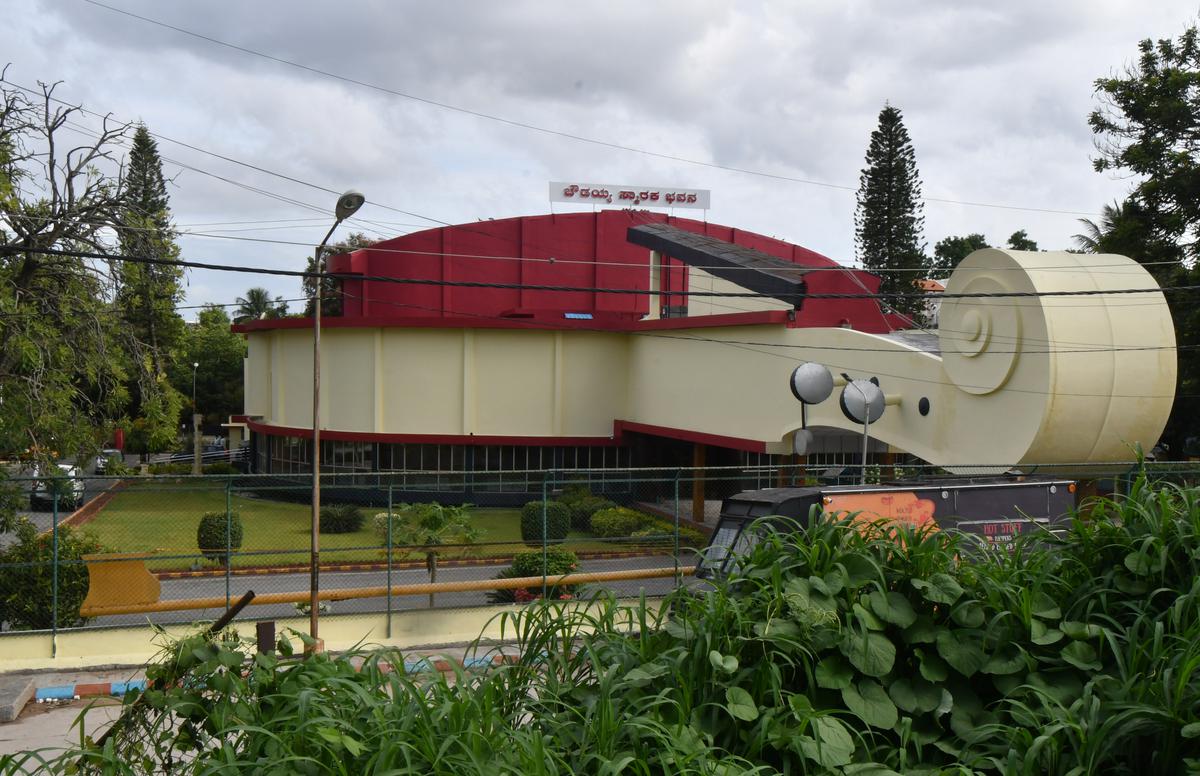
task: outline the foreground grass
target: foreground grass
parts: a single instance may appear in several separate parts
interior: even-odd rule
[[[980,555],[949,534],[878,531],[866,536],[847,524],[821,524],[805,535],[771,534],[746,558],[737,576],[707,592],[681,589],[660,606],[645,602],[628,608],[607,597],[584,604],[548,603],[501,615],[505,635],[519,643],[519,660],[478,673],[461,671],[449,679],[406,674],[401,655],[387,651],[298,659],[254,654],[254,645],[228,633],[217,640],[198,635],[170,645],[147,674],[152,687],[141,696],[127,696],[129,722],[101,748],[86,745],[55,760],[28,753],[0,761],[0,767],[39,767],[46,772],[152,773],[641,774],[837,774],[841,776],[1130,774],[1160,776],[1200,772],[1200,491],[1169,488],[1153,491],[1142,482],[1125,502],[1103,504],[1062,539],[1020,544],[1015,554]]]
[[[113,551],[145,553],[161,557],[147,562],[152,570],[184,568],[198,564],[214,566],[197,555],[196,535],[200,517],[207,512],[225,512],[227,499],[224,485],[210,486],[158,482],[133,484],[118,493],[85,528]],[[308,504],[236,495],[229,496],[229,507],[241,515],[244,531],[242,549],[232,557],[234,568],[280,565],[306,565],[310,542],[311,508]],[[472,510],[472,521],[483,532],[477,547],[447,547],[441,556],[444,560],[460,557],[506,557],[530,549],[520,541],[520,509],[478,508]],[[387,552],[372,526],[371,516],[387,508],[363,506],[364,526],[356,532],[340,534],[322,533],[321,540],[322,557],[328,563],[386,563]],[[577,532],[568,536],[567,548],[577,552],[622,549]],[[393,561],[420,560],[425,556],[399,548],[393,551]]]

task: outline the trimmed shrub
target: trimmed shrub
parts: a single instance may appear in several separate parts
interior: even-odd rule
[[[227,475],[238,474],[239,470],[231,463],[222,461],[208,464],[202,466],[202,473],[208,475]]]
[[[617,506],[612,500],[598,496],[589,495],[568,504],[572,530],[587,532],[591,530],[591,519],[594,514],[599,511],[613,508]]]
[[[658,518],[653,518],[648,524],[632,533],[630,538],[637,539],[653,539],[653,543],[669,545],[673,543],[673,538],[675,527],[673,522]],[[679,525],[679,547],[684,548],[703,549],[708,543],[708,535],[700,531],[685,525]]]
[[[644,513],[625,507],[614,507],[596,512],[591,519],[591,531],[597,536],[603,538],[628,538],[641,529],[646,527],[653,521],[652,517]]]
[[[207,559],[223,563],[225,558],[227,538],[226,534],[227,526],[229,530],[228,544],[231,551],[239,551],[243,542],[243,526],[240,516],[237,512],[232,512],[227,522],[226,512],[214,511],[202,515],[197,531],[197,544],[200,551]]]
[[[192,464],[188,463],[162,463],[158,464],[152,464],[147,468],[150,475],[186,475],[191,474],[192,468]]]
[[[533,576],[566,574],[578,569],[578,558],[574,552],[555,548],[545,550],[545,562],[543,566],[543,552],[539,550],[516,554],[511,566],[497,574],[495,579],[507,579]],[[487,596],[490,603],[528,602],[541,598],[541,585],[534,588],[503,589],[493,591]],[[574,586],[550,586],[547,590],[549,599],[559,599],[573,595]]]
[[[0,622],[7,621],[11,629],[50,629],[53,625],[53,543],[50,533],[40,533],[31,521],[22,517],[16,526],[16,542],[0,553],[0,611]],[[84,555],[102,552],[106,549],[91,534],[82,534],[68,526],[60,526],[58,533],[58,551],[59,555],[57,628],[80,626],[86,621],[78,615],[89,588],[87,565],[81,562]]]
[[[319,526],[322,533],[336,534],[356,532],[363,526],[364,516],[358,506],[353,504],[332,504],[321,508],[319,516]]]
[[[593,495],[588,486],[583,483],[572,483],[564,486],[555,500],[570,506],[584,499],[593,497]]]
[[[570,529],[570,511],[565,504],[555,501],[549,501],[545,503],[546,532],[545,541],[560,542],[565,539]],[[521,534],[523,542],[540,544],[543,540],[543,501],[534,501],[524,505],[521,514]]]

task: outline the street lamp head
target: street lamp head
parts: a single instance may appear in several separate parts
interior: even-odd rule
[[[365,203],[365,198],[363,194],[354,190],[350,190],[342,194],[338,200],[335,209],[335,215],[338,221],[343,220],[353,215]]]
[[[198,368],[199,364],[198,362],[194,362],[193,365],[193,367],[194,369]]]

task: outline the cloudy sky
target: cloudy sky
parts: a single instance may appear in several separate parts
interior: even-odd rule
[[[314,69],[307,70],[201,39],[80,0],[7,0],[4,54],[8,80],[26,86],[61,80],[57,96],[123,120],[142,121],[156,134],[172,182],[171,205],[180,230],[250,240],[191,235],[180,239],[186,259],[298,269],[329,226],[333,196],[317,188],[362,190],[369,200],[350,229],[385,238],[433,225],[548,212],[547,181],[576,179],[616,184],[655,184],[712,189],[709,220],[774,235],[852,264],[854,194],[869,135],[886,100],[901,109],[913,140],[926,197],[993,206],[927,202],[925,238],[930,245],[947,235],[981,231],[996,243],[1022,227],[1045,248],[1067,247],[1081,217],[1124,195],[1131,182],[1092,171],[1094,145],[1085,117],[1096,104],[1092,82],[1130,64],[1139,39],[1175,36],[1195,20],[1195,3],[1015,0],[1007,3],[834,0],[751,2],[611,0],[591,4],[522,1],[421,3],[380,0],[166,3],[149,0],[103,0],[108,6]],[[300,284],[290,279],[195,272],[189,277],[188,302],[231,302],[253,284],[294,299]],[[563,137],[432,105],[429,101],[635,149],[808,182],[726,170]],[[244,162],[303,183],[250,169],[210,154]]]

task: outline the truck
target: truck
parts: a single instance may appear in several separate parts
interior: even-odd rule
[[[735,568],[737,557],[749,551],[762,538],[763,532],[774,528],[807,530],[811,520],[852,517],[854,521],[867,523],[881,520],[922,528],[959,531],[980,544],[1010,550],[1018,536],[1035,532],[1060,532],[1075,507],[1076,482],[1065,479],[1014,477],[964,478],[888,484],[766,488],[742,492],[724,500],[718,522],[695,573],[700,578],[724,577]],[[755,521],[771,517],[789,518],[785,521]]]

